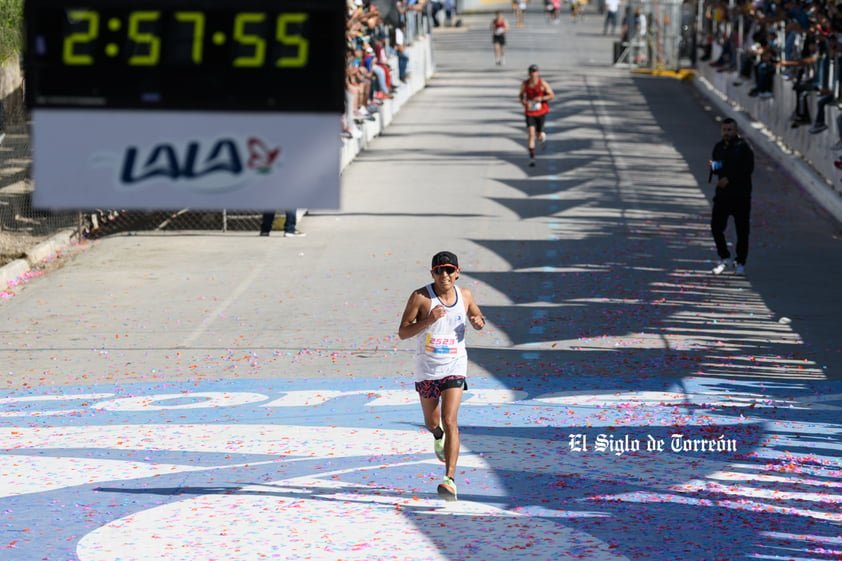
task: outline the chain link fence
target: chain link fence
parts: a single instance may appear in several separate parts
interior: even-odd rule
[[[249,231],[258,233],[264,210],[248,211],[194,211],[187,209],[173,211],[155,211],[151,212],[103,210],[84,214],[82,219],[83,237],[90,239],[132,231],[162,232],[191,231]],[[278,214],[280,221],[276,219],[274,229],[282,229],[283,211]]]
[[[26,252],[59,231],[70,229],[79,229],[80,214],[76,212],[53,212],[34,209],[31,204],[32,184],[30,171],[31,165],[31,157],[29,151],[29,138],[26,125],[17,125],[0,132],[0,267],[16,259],[25,257]]]

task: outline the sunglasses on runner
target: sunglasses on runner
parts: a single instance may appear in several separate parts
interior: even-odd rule
[[[456,267],[448,265],[442,265],[433,268],[433,273],[437,275],[441,275],[445,273],[451,276],[456,273],[458,269]]]

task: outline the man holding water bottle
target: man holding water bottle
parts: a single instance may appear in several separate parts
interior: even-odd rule
[[[732,118],[726,118],[721,123],[721,140],[714,146],[711,159],[708,164],[709,170],[709,182],[715,174],[717,178],[710,227],[720,261],[712,271],[717,276],[733,266],[734,274],[744,275],[749,242],[752,178],[754,167],[754,154],[749,144],[738,134],[736,121]],[[736,233],[736,257],[733,261],[724,235],[729,216],[733,216]]]

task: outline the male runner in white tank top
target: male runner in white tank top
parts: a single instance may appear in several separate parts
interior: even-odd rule
[[[434,450],[439,460],[445,463],[446,474],[438,489],[438,494],[446,500],[457,500],[457,491],[454,479],[460,444],[458,424],[458,411],[463,392],[467,389],[467,353],[465,343],[466,326],[468,321],[475,330],[484,328],[485,320],[469,289],[459,289],[455,284],[460,272],[457,255],[443,250],[433,257],[431,273],[434,282],[414,291],[409,298],[401,319],[398,334],[401,339],[416,338],[415,367],[415,387],[419,394],[426,428],[434,435]]]

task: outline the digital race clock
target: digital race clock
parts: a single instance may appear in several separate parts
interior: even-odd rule
[[[210,110],[215,111],[328,111],[341,114],[344,100],[345,0],[26,0],[24,12],[26,35],[25,67],[27,100],[32,107]]]
[[[25,91],[32,114],[34,207],[61,209],[248,209],[339,208],[340,129],[345,97],[345,0],[25,0]]]

